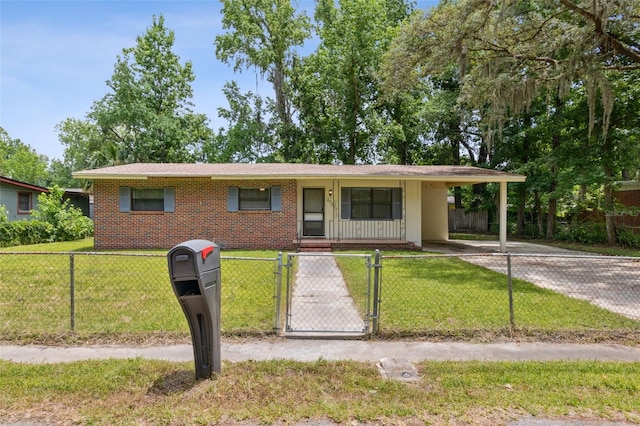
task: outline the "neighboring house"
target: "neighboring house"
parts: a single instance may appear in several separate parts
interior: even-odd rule
[[[455,166],[265,164],[130,164],[76,172],[72,175],[76,178],[93,180],[95,249],[141,248],[169,248],[185,240],[201,238],[212,240],[224,248],[256,248],[290,250],[302,245],[319,245],[328,249],[338,247],[420,247],[423,241],[442,241],[448,239],[447,191],[449,187],[486,182],[500,183],[501,227],[501,248],[506,241],[506,192],[508,182],[524,182],[524,176],[473,167]]]
[[[629,210],[624,213],[616,215],[614,219],[615,221],[616,227],[623,227],[632,230],[637,233],[640,233],[640,181],[635,180],[633,181],[626,181],[618,182],[618,185],[614,192],[614,199],[623,206]]]
[[[28,220],[32,219],[31,213],[37,206],[37,199],[40,194],[50,192],[47,188],[42,187],[0,176],[0,204],[6,208],[9,221],[17,221],[25,219]]]
[[[92,213],[93,215],[92,196],[88,195],[82,188],[66,188],[64,194],[64,198],[68,199],[70,204],[74,207],[78,208],[82,211],[83,215],[93,219]]]

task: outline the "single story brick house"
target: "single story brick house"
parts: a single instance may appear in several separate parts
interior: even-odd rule
[[[524,182],[524,176],[480,168],[461,166],[346,165],[282,164],[145,164],[124,165],[74,172],[74,178],[93,180],[94,199],[95,249],[167,248],[186,240],[200,238],[213,240],[223,248],[253,248],[289,250],[310,244],[327,248],[358,246],[374,248],[391,246],[420,247],[423,241],[442,241],[448,239],[448,187],[487,182],[500,183],[501,243],[506,243],[506,192],[508,182]]]

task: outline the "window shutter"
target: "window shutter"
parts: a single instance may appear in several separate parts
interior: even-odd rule
[[[343,187],[341,190],[341,219],[351,219],[351,188],[347,188]]]
[[[164,190],[164,212],[174,212],[175,210],[175,188],[171,187],[165,187]]]
[[[237,187],[228,187],[228,197],[227,201],[228,209],[229,212],[237,212],[239,209],[239,188]]]
[[[274,211],[282,211],[282,206],[281,187],[271,187],[271,210]]]
[[[119,201],[120,207],[119,212],[131,212],[131,187],[119,187]]]
[[[392,219],[402,219],[402,188],[392,188]]]

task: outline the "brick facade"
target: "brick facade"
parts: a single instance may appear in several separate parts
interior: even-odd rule
[[[635,189],[633,190],[614,191],[614,198],[625,207],[630,208],[640,208],[640,190]],[[636,233],[640,232],[640,216],[637,214],[631,214],[627,213],[627,214],[615,216],[614,220],[617,227],[623,227],[634,230]]]
[[[614,191],[614,198],[623,205],[627,207],[640,207],[640,190],[627,190],[625,191]]]
[[[214,241],[223,248],[231,248],[292,250],[297,233],[297,197],[295,180],[213,180],[209,178],[150,178],[145,180],[95,180],[94,185],[94,202],[95,248],[101,250],[108,249],[169,248],[189,239],[206,239]],[[175,212],[119,212],[119,187],[144,188],[175,187]],[[247,188],[268,187],[281,187],[282,211],[267,210],[227,212],[227,193],[230,186]]]

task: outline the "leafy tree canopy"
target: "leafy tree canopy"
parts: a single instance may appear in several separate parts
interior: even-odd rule
[[[137,37],[137,46],[130,48],[125,48],[117,58],[113,75],[106,85],[113,91],[94,103],[85,120],[67,119],[58,125],[59,137],[62,143],[66,145],[65,160],[75,171],[81,168],[136,162],[183,162],[194,161],[200,157],[202,144],[210,140],[213,134],[207,126],[208,119],[204,115],[193,113],[191,84],[195,78],[190,61],[180,64],[180,58],[172,52],[175,34],[164,26],[164,16],[153,17],[153,22],[144,35]]]
[[[606,134],[613,105],[613,92],[610,79],[611,74],[640,68],[640,2],[624,0],[546,0],[536,1],[502,0],[497,2],[488,0],[462,0],[458,1],[443,1],[429,14],[415,17],[405,28],[389,53],[385,69],[387,88],[393,90],[406,87],[418,78],[428,75],[436,75],[451,64],[458,64],[463,76],[461,93],[459,101],[484,110],[488,125],[500,125],[506,117],[516,115],[526,110],[541,91],[560,94],[563,98],[575,84],[584,85],[589,100],[590,130],[595,122],[596,98],[600,98],[603,128]]]
[[[41,186],[47,185],[47,169],[48,159],[45,155],[40,155],[32,148],[18,139],[14,139],[10,137],[6,130],[0,127],[0,175],[16,180]]]

